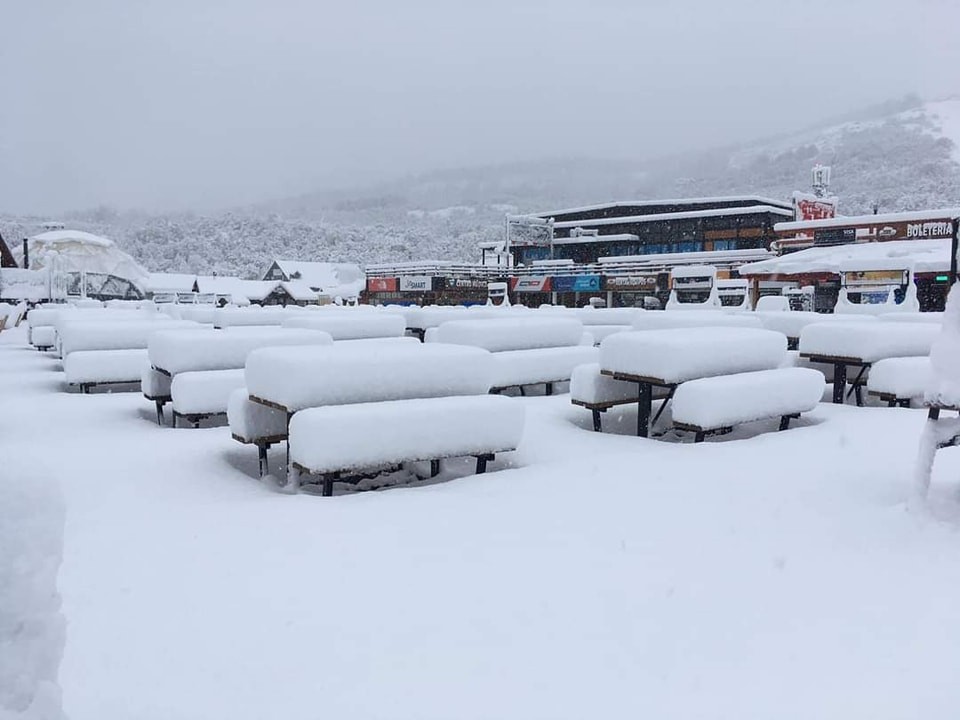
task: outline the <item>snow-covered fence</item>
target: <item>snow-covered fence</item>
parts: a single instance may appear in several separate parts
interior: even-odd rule
[[[673,400],[673,425],[677,429],[695,433],[695,442],[701,442],[708,433],[728,431],[737,425],[772,418],[780,418],[779,430],[786,430],[790,420],[816,407],[823,394],[823,377],[818,371],[804,368],[780,368],[690,380],[677,387]]]
[[[431,476],[440,472],[439,460],[450,457],[473,456],[477,458],[476,473],[483,473],[489,460],[499,453],[515,450],[523,436],[524,408],[516,399],[493,395],[439,397],[312,408],[296,413],[290,422],[289,431],[290,462],[289,489],[297,489],[302,474],[322,475],[324,496],[332,495],[334,481],[347,480],[343,474],[384,465],[431,460]],[[372,442],[371,431],[377,427],[376,440]]]

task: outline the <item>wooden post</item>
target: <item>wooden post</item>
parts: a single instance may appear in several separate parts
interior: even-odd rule
[[[833,396],[832,400],[834,404],[843,404],[846,382],[846,364],[841,362],[834,362]]]

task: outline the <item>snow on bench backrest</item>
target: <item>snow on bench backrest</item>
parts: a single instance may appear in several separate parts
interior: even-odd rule
[[[293,411],[308,407],[387,400],[487,393],[491,386],[491,353],[478,348],[438,344],[400,344],[370,348],[352,343],[325,348],[266,348],[251,353],[246,363],[246,384],[251,395],[274,403]]]
[[[779,369],[735,374],[689,381],[677,388],[673,401],[672,413],[674,422],[709,429],[734,426],[745,422],[810,411],[816,407],[823,395],[823,376],[817,371],[804,368],[785,368]]]
[[[369,403],[307,409],[295,414],[290,422],[290,457],[293,462],[319,473],[370,467],[389,462],[489,453],[516,449],[522,438],[524,422],[524,406],[514,398],[492,395],[480,395],[471,397],[450,397]]]
[[[162,330],[182,330],[201,329],[201,325],[188,321],[169,320],[161,316],[155,320],[113,322],[100,320],[94,321],[77,321],[66,323],[60,334],[61,353],[65,357],[74,352],[88,350],[112,350],[146,348],[150,334]]]
[[[244,371],[240,369],[191,371],[175,374],[171,384],[171,394],[174,410],[181,414],[226,413],[230,395],[233,391],[244,386]]]
[[[539,318],[515,317],[503,319],[458,320],[445,322],[437,328],[436,342],[450,344],[466,345],[483,348],[493,352],[579,345],[584,331],[582,323],[572,318],[547,317]]]
[[[149,357],[153,366],[174,375],[181,372],[243,368],[249,353],[259,348],[274,346],[307,345],[332,345],[333,341],[329,334],[320,331],[294,328],[264,327],[245,327],[220,330],[212,329],[159,331],[151,335],[148,344]]]
[[[609,336],[600,346],[600,362],[602,369],[635,376],[659,379],[669,383],[677,383],[697,378],[777,368],[787,355],[787,339],[782,333],[762,329],[727,327],[700,327],[692,328],[623,332]]]
[[[404,318],[395,314],[364,312],[347,312],[343,313],[312,313],[287,319],[283,323],[283,327],[295,327],[321,330],[329,333],[335,341],[342,340],[399,337],[404,334],[406,327]]]
[[[734,327],[761,328],[761,322],[752,315],[742,315],[726,313],[719,310],[710,311],[694,310],[687,311],[645,311],[635,315],[632,327],[636,330],[652,330],[699,327]]]
[[[780,295],[767,295],[759,298],[757,302],[756,311],[761,312],[787,312],[791,311],[788,297]]]
[[[801,354],[807,354],[856,359],[871,362],[891,357],[904,357],[928,355],[932,344],[941,329],[935,325],[927,323],[837,322],[809,324],[801,333],[799,347]]]

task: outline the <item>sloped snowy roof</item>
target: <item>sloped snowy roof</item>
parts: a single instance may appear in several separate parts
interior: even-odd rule
[[[196,280],[199,293],[205,293],[230,294],[246,297],[246,289],[244,285],[244,281],[238,277],[228,276],[198,276]]]
[[[169,273],[150,273],[145,286],[145,290],[152,293],[168,291],[173,292],[190,292],[192,289],[197,276],[189,274]]]
[[[348,297],[358,295],[365,286],[365,276],[359,265],[351,263],[336,263],[284,260],[275,261],[289,280],[299,280],[304,282],[306,286],[325,295]]]
[[[917,222],[960,217],[960,208],[943,208],[943,209],[851,216],[841,216],[816,220],[798,221],[777,223],[773,228],[778,232],[786,232],[848,226],[853,225],[870,225],[886,223],[909,222]]]
[[[792,217],[794,213],[783,208],[769,205],[757,205],[745,207],[732,207],[715,209],[619,217],[615,217],[558,222],[554,224],[555,228],[589,227],[605,225],[631,224],[706,217],[763,213],[769,213]],[[583,237],[577,239],[583,241]]]
[[[150,274],[129,255],[118,248],[112,240],[81,231],[73,230],[58,230],[39,234],[28,239],[30,259],[30,269],[35,270],[50,267],[59,257],[60,268],[66,272],[78,272],[99,273],[116,276],[127,280],[139,287],[145,286]],[[22,247],[17,247],[11,249],[19,265],[23,265]]]
[[[912,265],[915,272],[947,272],[950,267],[951,240],[946,239],[862,243],[811,248],[762,261],[744,265],[739,268],[740,275],[765,275],[776,274],[789,275],[813,273],[838,273],[842,270],[854,269],[860,263],[862,269],[870,269],[882,264],[888,267],[900,261],[904,270]]]
[[[277,281],[249,280],[241,280],[242,295],[253,301],[260,301],[267,297],[279,284]]]
[[[303,280],[294,280],[280,283],[281,287],[286,291],[289,296],[298,301],[316,301],[319,296],[319,292],[315,291]]]
[[[554,216],[580,212],[584,212],[624,206],[645,207],[664,205],[687,205],[709,203],[753,201],[763,205],[771,205],[790,210],[793,214],[792,206],[790,202],[759,196],[750,195],[748,196],[724,196],[714,197],[629,201],[614,201],[591,205],[544,212],[532,213],[536,217],[548,218]]]

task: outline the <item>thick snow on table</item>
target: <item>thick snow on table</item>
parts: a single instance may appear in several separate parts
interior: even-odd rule
[[[221,330],[214,329],[161,331],[152,334],[148,343],[149,358],[153,366],[172,374],[187,371],[214,370],[243,368],[250,351],[260,348],[276,346],[317,345],[333,345],[332,337],[322,331],[293,328],[267,327],[240,327]]]
[[[610,335],[632,329],[630,325],[591,325],[585,327],[586,334],[589,334],[593,344],[600,344],[604,339]]]
[[[310,407],[387,400],[487,393],[491,386],[492,365],[490,352],[478,348],[438,344],[403,344],[367,346],[357,343],[345,343],[328,347],[266,348],[251,353],[246,364],[246,385],[251,396],[272,402],[292,411]]]
[[[171,397],[174,410],[181,414],[214,414],[227,412],[230,395],[237,389],[244,387],[244,369],[229,369],[223,370],[189,371],[176,374],[171,382]]]
[[[931,324],[941,325],[944,318],[944,312],[892,312],[877,316],[878,320],[886,322],[933,323]]]
[[[316,312],[300,315],[284,320],[283,327],[306,328],[328,332],[335,341],[345,340],[399,337],[403,335],[406,329],[404,319],[400,316],[387,313],[361,312],[343,313]]]
[[[524,424],[524,406],[513,398],[494,395],[417,399],[311,408],[296,413],[291,420],[289,430],[291,460],[309,470],[319,473],[370,467],[395,461],[429,459],[512,450],[519,446]],[[376,442],[370,442],[371,429],[376,429]]]
[[[735,314],[717,310],[687,310],[683,311],[647,311],[636,314],[632,326],[634,330],[655,330],[681,328],[720,327],[730,327],[761,328],[761,322],[751,314]]]
[[[801,333],[799,347],[801,354],[855,359],[870,362],[892,357],[906,357],[928,355],[933,341],[939,332],[940,327],[927,323],[912,323],[851,322],[847,323],[817,323],[805,327]]]
[[[199,324],[189,321],[178,321],[169,319],[159,314],[150,319],[120,322],[114,322],[101,320],[77,321],[64,324],[59,334],[61,354],[64,358],[75,351],[99,350],[146,349],[150,335],[160,330],[185,330],[202,328]]]
[[[268,307],[251,306],[241,308],[233,307],[216,308],[213,313],[212,320],[215,327],[220,328],[251,326],[281,326],[286,319],[305,314],[306,310],[297,307],[266,306]]]
[[[784,361],[787,351],[786,337],[782,333],[758,329],[730,327],[703,327],[625,332],[610,336],[600,345],[600,365],[603,370],[634,376],[659,379],[669,383],[678,383],[698,378],[776,368]]]
[[[823,394],[823,376],[818,371],[804,368],[782,368],[693,380],[678,387],[673,400],[672,414],[674,422],[710,429],[728,427],[756,420],[809,411],[816,407]]]
[[[937,452],[928,512],[907,511],[923,411],[821,404],[786,433],[749,425],[696,446],[634,437],[636,407],[613,408],[605,416],[606,433],[592,433],[590,416],[564,396],[513,398],[527,409],[521,448],[492,462],[489,474],[476,478],[471,460],[446,462],[438,483],[327,498],[281,495],[257,480],[257,453],[231,439],[227,426],[178,433],[156,426],[152,409],[138,394],[62,394],[55,360],[24,346],[25,331],[0,332],[0,428],[5,464],[0,483],[42,493],[34,507],[52,512],[51,492],[61,487],[66,515],[15,511],[29,523],[27,553],[63,532],[63,561],[57,581],[68,629],[58,678],[69,720],[236,720],[344,718],[407,720],[715,718],[798,720],[955,720],[960,698],[955,669],[960,666],[960,555],[957,551],[959,450]],[[48,679],[61,647],[42,631],[35,636]],[[285,448],[272,449],[270,467],[282,468]],[[39,568],[32,553],[17,568]]]
[[[447,321],[438,326],[433,342],[479,347],[494,352],[568,346],[574,346],[580,343],[584,330],[583,323],[571,318],[551,317],[516,317],[504,319],[490,319]]]
[[[543,348],[492,353],[491,362],[492,366],[491,387],[498,388],[569,380],[574,369],[580,364],[595,362],[599,355],[598,349],[592,345],[577,345],[564,347]]]

